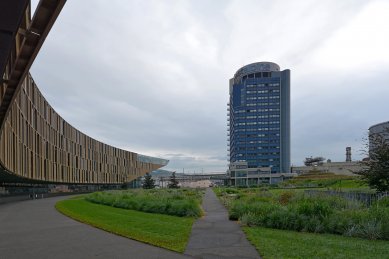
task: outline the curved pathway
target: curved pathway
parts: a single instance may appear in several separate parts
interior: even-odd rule
[[[129,239],[112,234],[85,224],[80,223],[65,216],[56,211],[54,207],[55,203],[59,200],[69,198],[67,196],[11,203],[0,205],[0,258],[54,258],[58,259],[63,258],[167,258],[190,258],[190,257]]]
[[[207,188],[203,201],[202,206],[205,211],[205,216],[194,223],[190,239],[186,248],[185,254],[191,255],[197,258],[211,259],[222,258],[245,258],[249,259],[260,258],[259,254],[253,246],[247,240],[245,235],[237,223],[228,219],[228,212],[218,199],[212,189]]]

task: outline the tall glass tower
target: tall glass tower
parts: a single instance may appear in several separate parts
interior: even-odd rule
[[[249,168],[257,168],[265,167],[270,168],[272,173],[289,173],[290,167],[290,70],[286,69],[280,72],[280,68],[277,64],[270,62],[259,62],[244,66],[238,70],[230,81],[230,85],[229,89],[230,97],[228,111],[229,144],[229,155],[230,163],[242,161],[247,162]]]

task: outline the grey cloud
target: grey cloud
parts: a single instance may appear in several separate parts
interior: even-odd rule
[[[328,75],[309,64],[307,57],[321,48],[323,43],[357,14],[366,5],[365,1],[323,1],[318,4],[314,1],[178,1],[93,1],[93,12],[88,1],[68,1],[45,43],[32,69],[32,74],[44,95],[58,112],[71,124],[89,135],[106,143],[133,151],[168,158],[170,162],[167,168],[178,170],[185,168],[192,170],[217,171],[226,170],[226,154],[226,105],[228,98],[228,81],[240,66],[265,59],[276,62],[283,68],[292,69],[292,161],[298,165],[306,155],[322,155],[334,159],[343,159],[345,145],[359,146],[359,138],[371,123],[387,120],[377,111],[388,109],[382,98],[388,93],[381,85],[387,84],[387,79],[380,73],[374,73],[374,77],[364,81],[355,73],[344,75]],[[378,98],[365,88],[374,81],[372,92],[382,93]],[[361,105],[367,98],[370,109]]]

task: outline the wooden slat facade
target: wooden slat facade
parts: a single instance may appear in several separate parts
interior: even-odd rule
[[[147,163],[139,161],[137,153],[121,150],[98,141],[84,134],[73,127],[57,114],[44,98],[29,74],[25,79],[19,92],[16,97],[4,122],[3,129],[0,133],[0,157],[1,163],[9,172],[22,178],[40,181],[58,183],[87,184],[116,184],[130,181],[146,173],[164,166],[168,162],[164,159],[162,164]]]
[[[4,7],[0,11],[0,17],[4,18],[4,24],[11,24],[6,32],[13,36],[12,47],[8,46],[1,53],[0,59],[4,69],[0,84],[0,182],[16,182],[23,181],[55,183],[84,184],[118,184],[127,182],[167,164],[167,160],[154,158],[123,150],[102,143],[80,132],[60,117],[48,103],[39,90],[28,71],[66,0],[40,0],[32,20],[30,10],[30,1],[16,5],[9,5],[13,2],[8,2],[7,7],[13,7],[21,17],[5,16],[7,11]]]

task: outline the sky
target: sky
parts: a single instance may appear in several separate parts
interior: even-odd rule
[[[31,74],[45,97],[56,111],[69,123],[86,134],[105,143],[137,153],[169,159],[169,164],[164,169],[190,173],[225,171],[227,167],[227,109],[229,80],[240,67],[255,62],[266,61],[275,62],[283,69],[291,69],[291,165],[302,165],[305,157],[320,156],[336,161],[345,161],[345,146],[352,146],[352,160],[361,159],[368,128],[374,124],[389,120],[389,1],[343,0],[312,1],[308,0],[285,1],[243,0],[154,0],[86,0],[82,1],[68,0],[45,42],[31,69]]]

